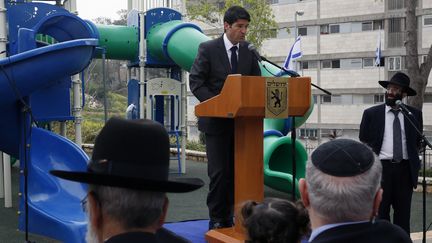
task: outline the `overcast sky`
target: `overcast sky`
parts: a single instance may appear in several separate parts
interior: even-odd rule
[[[127,9],[127,0],[77,0],[77,5],[78,13],[81,18],[90,20],[94,19],[98,17],[107,17],[113,19],[118,19],[117,11],[121,9]]]

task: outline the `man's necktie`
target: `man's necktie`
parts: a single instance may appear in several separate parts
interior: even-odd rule
[[[237,58],[237,54],[236,52],[238,48],[236,47],[238,46],[233,46],[230,48],[231,52],[231,72],[232,74],[236,74],[237,72],[238,63]]]
[[[393,160],[397,162],[399,162],[404,159],[403,158],[402,147],[402,143],[401,128],[400,121],[398,116],[399,112],[399,110],[391,110],[394,114],[395,117],[393,123]]]

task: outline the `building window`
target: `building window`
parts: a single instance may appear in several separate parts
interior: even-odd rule
[[[362,25],[362,31],[371,31],[373,28],[373,22],[363,22]]]
[[[322,60],[321,64],[322,62],[322,68],[331,68],[331,60]]]
[[[340,60],[338,59],[336,60],[322,60],[321,63],[322,66],[320,67],[324,69],[327,68],[340,68]]]
[[[340,25],[336,24],[332,24],[334,25],[329,25],[330,31],[330,33],[339,33],[340,31]]]
[[[424,26],[432,26],[432,16],[430,15],[428,16],[424,16]]]
[[[374,96],[374,104],[384,103],[384,94],[377,94],[375,95]]]
[[[361,69],[362,67],[362,59],[344,59],[348,61],[347,66],[346,64],[346,68],[343,64],[342,67],[344,68],[357,69]]]
[[[277,32],[277,37],[275,38],[280,39],[284,39],[289,37],[290,35],[290,30],[287,28],[280,28],[282,29],[278,29]]]
[[[402,69],[401,64],[401,58],[400,56],[398,57],[390,57],[388,58],[389,66],[388,65],[389,71],[397,71]]]
[[[432,94],[425,94],[424,97],[424,103],[432,103]]]
[[[320,33],[323,34],[329,34],[329,25],[321,25],[320,28]]]
[[[388,9],[391,10],[401,9],[404,8],[404,0],[388,0]]]
[[[364,58],[363,61],[363,68],[370,68],[374,66],[374,63],[375,59],[373,58]]]
[[[309,69],[317,69],[318,67],[318,61],[308,61]]]
[[[301,63],[301,68],[304,69],[308,69],[308,62],[306,61],[302,62]]]
[[[332,99],[332,96],[328,95],[323,95],[321,96],[322,98],[322,103],[331,103]]]
[[[305,138],[317,138],[318,130],[316,129],[300,129],[300,137]]]
[[[307,36],[307,28],[305,27],[299,27],[298,30],[298,35],[305,36]]]
[[[374,95],[364,95],[363,98],[363,104],[374,104]]]
[[[317,64],[319,62],[315,61],[304,61],[302,62],[301,63],[301,68],[304,69],[316,69],[318,67]]]
[[[373,30],[380,30],[384,29],[384,21],[382,20],[374,20],[373,23]]]
[[[332,68],[340,68],[340,60],[332,60],[331,62]]]
[[[342,96],[340,95],[333,95],[331,98],[331,103],[334,104],[342,104]]]

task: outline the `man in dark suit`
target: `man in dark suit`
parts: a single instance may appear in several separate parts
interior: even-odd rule
[[[121,243],[125,242],[132,243],[136,242],[161,243],[169,242],[176,243],[185,243],[189,241],[163,228],[168,206],[168,199],[165,192],[186,192],[195,190],[203,186],[203,181],[197,178],[169,178],[169,137],[164,127],[159,123],[148,120],[126,120],[118,118],[111,118],[102,129],[96,139],[91,159],[88,164],[87,171],[69,171],[55,170],[50,173],[56,176],[65,179],[89,184],[88,192],[81,202],[83,208],[88,214],[89,221],[86,242],[91,243]]]
[[[382,183],[382,187],[384,191],[383,198],[379,211],[379,217],[390,221],[390,207],[392,206],[394,211],[393,222],[403,228],[406,232],[410,233],[410,215],[411,201],[413,190],[417,186],[418,172],[420,168],[419,152],[421,137],[416,131],[416,127],[421,132],[423,128],[422,113],[413,107],[406,105],[410,113],[404,115],[396,102],[407,96],[412,96],[417,95],[415,91],[409,87],[410,81],[409,77],[402,72],[398,72],[388,81],[379,81],[379,84],[387,90],[385,94],[385,104],[374,106],[364,111],[360,127],[359,139],[363,142],[370,146],[381,161],[383,168]],[[409,121],[406,116],[410,118],[414,124]]]
[[[308,241],[312,243],[365,243],[407,243],[411,241],[408,235],[403,229],[384,220],[375,220],[382,195],[382,189],[380,189],[380,183],[382,171],[382,165],[368,146],[354,140],[346,139],[336,139],[321,145],[312,153],[306,169],[306,178],[299,181],[299,187],[302,200],[309,213],[312,231]]]
[[[226,11],[224,17],[224,33],[221,37],[200,44],[197,56],[191,68],[189,79],[190,89],[200,102],[202,102],[219,94],[224,84],[225,80],[229,74],[238,74],[252,76],[257,76],[261,75],[257,59],[249,49],[245,38],[250,20],[250,15],[244,8],[237,6],[233,6]],[[210,179],[209,191],[207,199],[210,220],[208,229],[230,227],[233,225],[234,183],[234,123],[233,119],[216,118],[199,118],[198,123],[198,127],[200,131],[205,133],[205,137],[208,163],[208,175]]]

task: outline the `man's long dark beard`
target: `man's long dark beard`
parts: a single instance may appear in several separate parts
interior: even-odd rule
[[[392,97],[389,97],[388,92],[386,92],[385,95],[385,104],[392,107],[396,105],[395,102],[398,100],[402,100],[402,98],[403,98],[401,94],[397,94]]]

